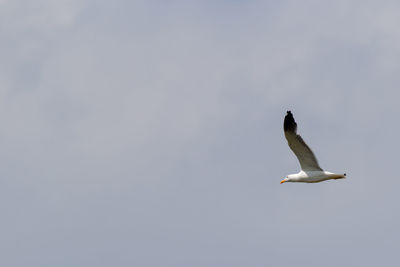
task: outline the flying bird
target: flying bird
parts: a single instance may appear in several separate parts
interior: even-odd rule
[[[297,125],[291,112],[292,111],[287,111],[284,121],[284,133],[289,145],[290,149],[294,152],[300,164],[301,168],[300,172],[296,174],[291,174],[287,176],[279,183],[292,182],[297,182],[314,183],[323,181],[331,179],[340,179],[346,177],[346,173],[340,174],[324,171],[319,165],[317,159],[312,151],[309,147],[304,141],[301,136],[297,134]]]

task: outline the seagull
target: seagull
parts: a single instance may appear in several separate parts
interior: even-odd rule
[[[309,147],[304,141],[301,136],[297,134],[297,125],[291,112],[292,111],[287,111],[284,121],[284,133],[287,140],[290,148],[296,156],[300,164],[301,168],[300,172],[296,174],[291,174],[287,176],[279,183],[292,182],[296,182],[315,183],[325,181],[325,180],[346,178],[346,173],[340,174],[324,171],[319,165],[317,159],[312,151]]]

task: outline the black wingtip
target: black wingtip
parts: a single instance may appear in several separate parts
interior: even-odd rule
[[[284,120],[284,131],[296,131],[297,125],[294,119],[293,115],[290,110],[288,110]]]
[[[346,176],[346,173],[344,173],[344,176]]]

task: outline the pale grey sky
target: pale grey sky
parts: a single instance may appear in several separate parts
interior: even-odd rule
[[[393,1],[119,1],[65,0],[18,1],[1,0],[0,5],[0,160],[0,266],[14,267],[115,266],[308,266],[395,266],[399,261],[397,256],[400,218],[398,210],[400,181],[398,176],[400,72],[400,3]],[[299,171],[297,160],[287,146],[282,129],[283,118],[288,108],[294,113],[300,133],[314,150],[322,167],[331,171],[347,173],[348,179],[315,184],[278,184],[285,175]]]

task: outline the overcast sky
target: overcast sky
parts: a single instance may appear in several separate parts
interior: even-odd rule
[[[166,266],[176,267],[289,266],[398,266],[400,182],[399,176],[400,48],[400,3],[396,1],[241,1],[146,1],[42,0],[36,1],[0,0],[0,265],[9,267]],[[313,184],[279,183],[286,175],[299,172],[299,164],[284,139],[282,124],[287,110],[292,110],[300,133],[318,156],[321,167],[333,172],[347,172],[347,179]]]

